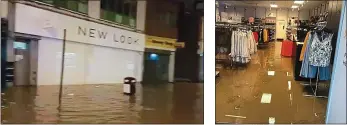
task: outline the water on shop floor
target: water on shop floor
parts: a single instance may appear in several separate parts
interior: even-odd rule
[[[203,84],[185,83],[174,83],[176,84],[153,85],[137,85],[136,96],[129,96],[123,95],[123,91],[122,84],[112,85],[68,85],[63,87],[63,91],[62,104],[59,106],[58,100],[59,86],[18,87],[12,87],[8,89],[1,95],[2,99],[1,118],[3,123],[69,123],[73,124],[82,123],[153,123],[203,123]]]
[[[295,81],[293,77],[293,69],[292,58],[288,57],[281,57],[281,42],[274,42],[269,44],[266,48],[259,49],[257,53],[253,55],[250,63],[245,67],[235,67],[231,70],[220,70],[220,77],[216,79],[216,123],[220,123],[265,124],[273,123],[278,124],[315,124],[317,123],[324,124],[327,105],[327,98],[306,97],[302,96],[308,92],[307,87],[301,85],[299,81]]]

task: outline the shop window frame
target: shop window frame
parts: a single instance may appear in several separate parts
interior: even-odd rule
[[[68,10],[79,13],[83,14],[87,14],[88,15],[89,6],[88,5],[88,0],[35,0],[37,1],[52,5],[53,6],[59,8],[67,9]],[[86,8],[82,10],[81,8]]]
[[[159,20],[164,24],[170,27],[170,28],[174,28],[177,27],[177,14],[174,12],[170,11],[167,11],[163,12],[159,12],[158,17],[159,19],[157,20]]]
[[[137,5],[137,1],[135,0],[119,0],[115,1],[111,0],[100,0],[101,4],[100,5],[100,19],[102,19],[113,22],[121,24],[132,27],[132,28],[136,28],[136,23]],[[126,10],[125,5],[126,3],[129,6]],[[136,12],[131,12],[134,11]]]

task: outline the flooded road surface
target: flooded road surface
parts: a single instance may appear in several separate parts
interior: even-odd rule
[[[123,95],[123,88],[122,84],[110,85],[68,85],[63,87],[63,92],[62,103],[60,107],[58,102],[59,90],[59,86],[18,87],[12,87],[8,89],[1,95],[2,99],[2,107],[1,113],[2,123],[89,123],[203,123],[203,84],[187,83],[174,83],[176,84],[154,85],[137,85],[136,96],[129,96]]]
[[[244,67],[235,67],[231,70],[222,70],[220,73],[220,78],[216,78],[216,122],[219,123],[257,124],[268,124],[271,122],[278,124],[324,124],[328,99],[323,98],[307,97],[302,96],[308,91],[300,83],[300,81],[295,81],[293,75],[293,69],[292,58],[286,57],[281,57],[281,42],[277,42],[269,44],[268,48],[258,50],[257,54],[253,55],[250,63]]]

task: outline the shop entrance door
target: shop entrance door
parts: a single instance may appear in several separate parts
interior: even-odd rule
[[[30,61],[30,55],[28,47],[28,43],[23,41],[17,41],[15,42],[14,43],[15,54],[14,77],[15,75],[14,81],[14,85],[18,86],[23,85],[27,85],[31,84],[29,83],[30,77],[29,79]]]
[[[169,74],[168,73],[169,67],[169,63],[170,55],[164,54],[159,54],[146,52],[145,55],[143,79],[143,83],[148,84],[153,84],[168,83],[168,78]]]
[[[285,20],[277,20],[276,35],[277,39],[282,39],[282,41],[285,37],[286,32],[285,31],[285,24],[286,24]]]
[[[37,73],[37,66],[38,46],[37,41],[29,40],[24,40],[20,39],[20,40],[17,39],[14,43],[15,56],[14,71],[14,85],[18,86],[25,85],[36,85]]]

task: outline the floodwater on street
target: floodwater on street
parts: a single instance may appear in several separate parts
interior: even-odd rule
[[[54,86],[10,87],[1,94],[2,101],[1,112],[2,123],[14,123],[18,124],[29,123],[69,123],[73,124],[84,123],[93,123],[97,124],[108,123],[169,123],[203,123],[203,84],[197,83],[177,83],[173,84],[151,85],[145,85],[137,84],[135,96],[128,96],[123,94],[123,84],[105,85],[69,85],[63,86],[63,95],[61,101],[61,105],[59,105],[59,86]]]

